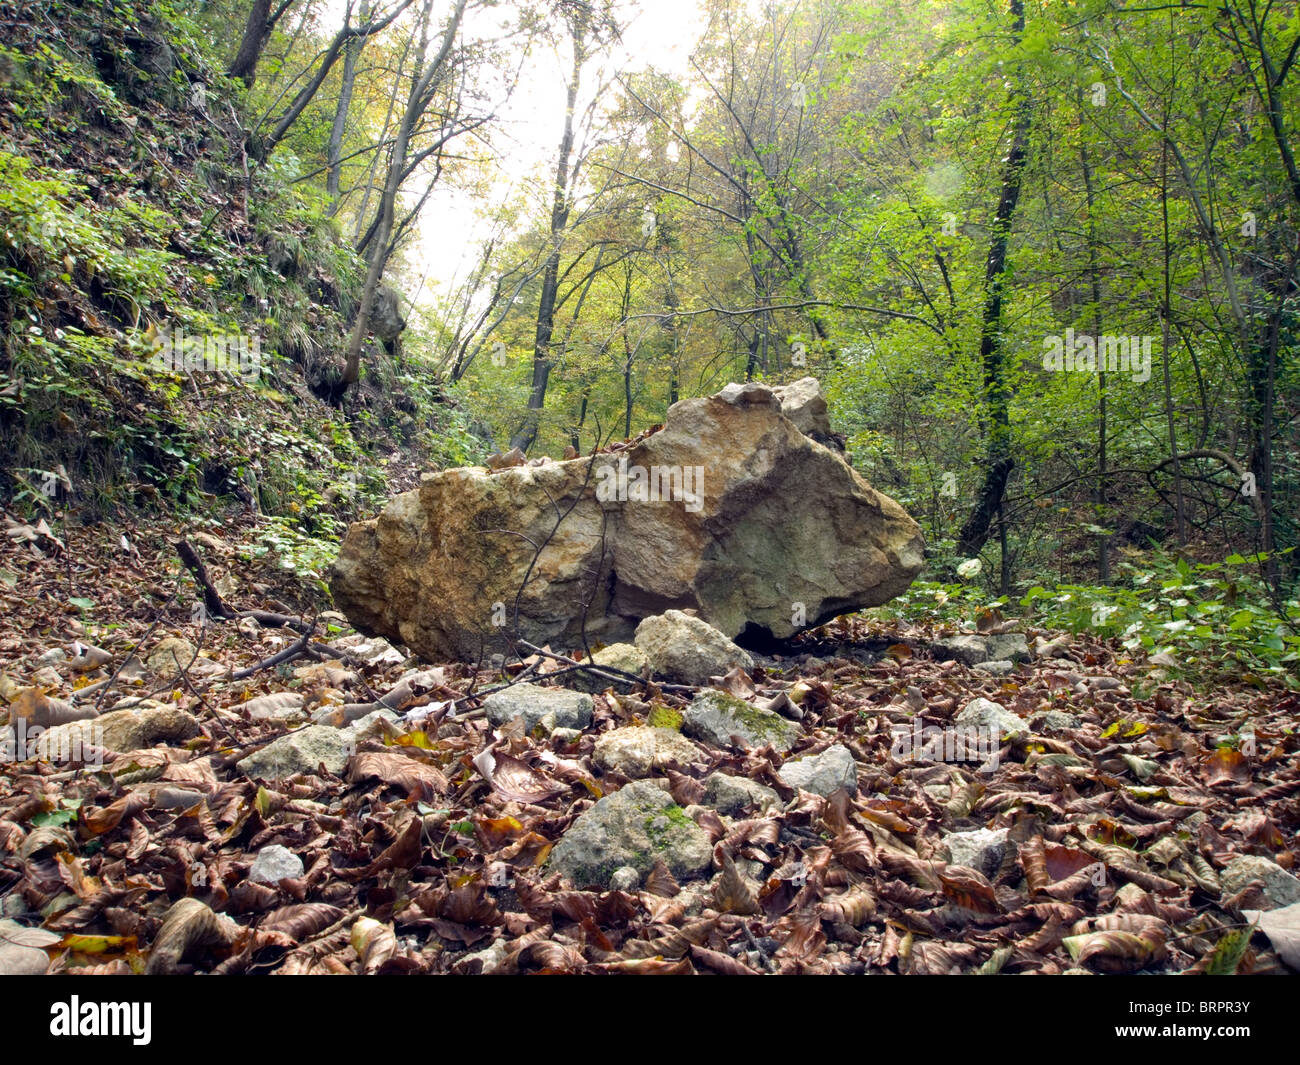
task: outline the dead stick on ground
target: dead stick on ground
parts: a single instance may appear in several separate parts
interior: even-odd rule
[[[245,679],[264,669],[286,662],[305,652],[307,645],[315,631],[315,618],[312,623],[296,642],[288,648],[249,667],[231,673],[228,679],[233,681]]]

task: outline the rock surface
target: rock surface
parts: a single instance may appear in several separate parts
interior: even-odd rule
[[[609,645],[593,653],[590,664],[601,666],[608,666],[623,672],[641,675],[647,663],[646,654],[633,644],[620,642]],[[609,688],[622,693],[632,690],[635,686],[634,682],[628,681],[609,680],[595,675],[580,672],[572,675],[570,685],[578,690],[594,693],[601,692]]]
[[[546,719],[547,728],[585,728],[591,723],[594,707],[593,701],[589,695],[556,688],[548,688],[528,683],[521,683],[487,696],[483,703],[487,718],[496,726],[505,725],[516,717],[522,717],[529,733]]]
[[[95,745],[117,753],[153,747],[157,743],[178,744],[200,735],[200,726],[196,717],[177,707],[149,702],[132,709],[113,710],[98,717],[57,726],[48,730],[31,744],[40,757],[59,757],[59,753]]]
[[[250,867],[248,876],[251,881],[275,885],[282,879],[302,877],[304,870],[304,864],[299,856],[281,845],[274,844],[261,848]]]
[[[705,781],[704,804],[727,816],[740,816],[755,811],[763,811],[780,806],[780,798],[774,790],[747,778],[734,776],[714,771]]]
[[[249,755],[237,763],[240,769],[250,777],[271,780],[284,779],[298,773],[317,774],[322,763],[328,773],[339,775],[343,772],[353,748],[353,741],[340,730],[326,725],[312,725],[295,732],[279,737],[263,748]]]
[[[1007,828],[995,829],[980,829],[946,834],[943,839],[948,848],[952,864],[968,867],[990,878],[997,870],[1007,849],[1009,832]]]
[[[669,794],[651,781],[636,781],[605,797],[579,816],[553,849],[548,862],[578,888],[607,888],[616,871],[629,865],[643,878],[661,858],[678,881],[700,875],[712,865],[712,846],[708,834],[685,815]]]
[[[1000,704],[984,698],[976,698],[967,703],[954,719],[956,725],[997,730],[999,739],[1006,736],[1022,733],[1027,730],[1026,722]]]
[[[785,762],[778,772],[782,780],[791,787],[827,797],[843,787],[853,794],[857,787],[856,767],[850,751],[843,744],[835,744],[818,754]]]
[[[922,565],[921,530],[897,503],[872,489],[835,453],[803,434],[770,387],[750,383],[672,405],[662,428],[617,452],[533,466],[453,469],[425,475],[419,489],[393,498],[378,519],[351,525],[333,572],[334,600],[359,628],[403,643],[423,657],[475,659],[514,631],[517,594],[519,635],[537,645],[580,647],[584,616],[589,639],[626,640],[641,620],[671,608],[691,608],[731,639],[746,633],[784,638],[850,611],[886,602],[906,589]],[[819,425],[814,398],[786,401],[802,420]],[[567,513],[557,530],[556,512]]]
[[[618,728],[597,738],[593,753],[593,760],[597,766],[607,771],[619,773],[629,778],[640,778],[648,775],[654,770],[675,764],[683,766],[702,759],[701,752],[691,741],[672,729],[637,726]]]
[[[731,747],[733,735],[738,737],[746,748],[757,748],[770,744],[780,753],[788,751],[798,739],[801,731],[798,725],[769,710],[759,708],[721,691],[708,690],[698,694],[683,712],[683,732],[717,747]]]
[[[635,636],[635,646],[643,653],[655,675],[676,683],[698,686],[708,685],[711,676],[723,676],[736,667],[748,671],[753,669],[753,658],[717,629],[700,619],[675,610],[668,610],[662,615],[648,617],[639,624]]]
[[[982,663],[1015,663],[1028,660],[1031,656],[1025,637],[1018,633],[983,635],[966,633],[935,641],[932,646],[936,659],[954,659],[972,667]]]

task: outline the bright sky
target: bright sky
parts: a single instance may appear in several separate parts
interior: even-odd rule
[[[546,43],[537,43],[528,58],[513,96],[498,107],[491,140],[499,162],[488,204],[447,180],[432,194],[421,215],[419,252],[409,255],[413,275],[405,285],[408,297],[415,297],[421,273],[427,275],[417,301],[426,304],[434,288],[449,291],[475,267],[478,247],[487,232],[478,209],[514,200],[523,190],[533,204],[547,201],[562,124],[569,58]],[[697,0],[627,0],[619,6],[633,15],[624,32],[622,46],[615,46],[607,58],[592,61],[583,89],[588,94],[593,91],[598,69],[628,73],[652,68],[680,75],[689,70],[689,56],[705,24]],[[492,27],[502,18],[501,7],[468,16],[464,33],[494,35]],[[462,139],[458,150],[482,148]],[[579,98],[579,115],[590,100],[590,94]]]

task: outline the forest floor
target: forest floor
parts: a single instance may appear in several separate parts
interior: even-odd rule
[[[804,651],[720,680],[732,694],[758,701],[800,687],[803,736],[787,759],[843,743],[854,758],[858,790],[824,797],[791,789],[780,777],[781,754],[698,746],[699,759],[658,773],[714,844],[714,869],[680,884],[662,864],[634,891],[573,891],[545,863],[553,846],[583,811],[627,781],[592,765],[598,735],[689,703],[689,693],[648,688],[630,695],[596,694],[593,725],[569,740],[525,733],[521,721],[493,730],[474,695],[527,672],[536,681],[562,667],[540,658],[500,670],[414,663],[382,642],[358,637],[339,614],[320,613],[307,643],[295,629],[243,619],[202,624],[170,530],[160,525],[64,530],[10,521],[0,552],[0,689],[12,724],[45,725],[146,700],[163,742],[130,751],[81,750],[80,760],[0,759],[0,949],[7,971],[150,972],[425,972],[842,973],[1287,971],[1300,949],[1292,886],[1300,820],[1295,694],[1246,684],[1198,688],[1111,644],[1082,636],[1027,630],[1039,654],[1003,677],[934,659],[932,643],[947,632],[850,617],[820,629]],[[237,762],[315,717],[336,726],[381,696],[403,719],[358,733],[340,772],[314,767],[280,781],[249,778]],[[991,699],[1027,722],[984,766],[911,758],[898,744],[915,722],[942,728],[975,697]],[[235,529],[188,535],[226,599],[236,606],[291,614],[259,567],[238,560]],[[718,770],[776,791],[778,805],[730,819],[703,804],[706,776]],[[276,844],[292,852],[278,881],[249,876],[255,858]],[[949,863],[950,835],[983,830],[971,867]],[[1252,932],[1253,910],[1284,914]],[[273,665],[268,657],[310,647]]]

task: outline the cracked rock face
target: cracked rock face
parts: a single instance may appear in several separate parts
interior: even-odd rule
[[[726,636],[787,637],[849,611],[884,603],[905,590],[923,565],[920,528],[897,503],[874,490],[833,451],[810,439],[783,410],[782,398],[764,385],[746,384],[672,405],[662,430],[642,437],[617,453],[496,470],[472,467],[426,474],[419,489],[393,498],[378,518],[350,526],[331,582],[337,604],[360,629],[398,641],[427,658],[477,659],[515,628],[532,644],[574,647],[590,642],[628,641],[640,621],[670,609],[691,610]],[[786,393],[786,407],[815,433],[823,427],[811,380],[798,383],[798,402]]]

